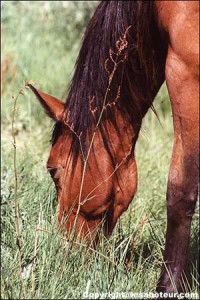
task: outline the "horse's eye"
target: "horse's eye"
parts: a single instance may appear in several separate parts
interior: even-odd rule
[[[48,172],[50,173],[51,177],[54,177],[56,173],[57,169],[58,168],[47,167]]]

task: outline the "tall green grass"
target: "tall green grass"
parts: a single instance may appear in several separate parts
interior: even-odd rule
[[[161,268],[166,226],[166,205],[165,196],[173,139],[173,129],[171,111],[165,86],[163,86],[154,103],[162,125],[162,127],[151,110],[146,115],[136,148],[136,156],[139,174],[139,182],[138,191],[129,208],[121,217],[111,238],[107,241],[102,235],[99,248],[95,251],[89,251],[82,245],[69,251],[68,256],[66,256],[68,246],[62,235],[57,232],[57,207],[55,189],[46,169],[46,162],[50,148],[52,121],[46,117],[39,104],[30,92],[24,89],[24,95],[20,95],[18,100],[15,124],[18,184],[17,199],[19,204],[23,279],[24,290],[27,299],[82,299],[85,291],[94,293],[155,291],[156,284]],[[2,10],[2,141],[2,235],[1,252],[2,256],[1,275],[1,299],[19,299],[23,296],[19,281],[19,270],[16,240],[14,208],[14,188],[15,184],[11,127],[14,100],[11,95],[16,95],[25,82],[31,80],[37,83],[37,87],[61,99],[65,99],[84,28],[96,4],[92,2],[64,2],[2,1]],[[192,267],[192,283],[190,290],[194,292],[198,291],[198,207],[194,217],[191,239],[190,256]]]

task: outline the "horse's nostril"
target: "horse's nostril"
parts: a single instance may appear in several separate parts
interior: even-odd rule
[[[117,194],[120,190],[120,187],[118,186],[116,190]]]

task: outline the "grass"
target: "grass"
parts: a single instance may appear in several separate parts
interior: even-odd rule
[[[16,164],[18,180],[17,199],[19,205],[20,221],[19,228],[21,237],[22,270],[24,290],[27,299],[82,299],[86,291],[90,293],[129,292],[154,292],[162,262],[166,225],[166,188],[173,141],[173,129],[171,111],[165,86],[163,86],[155,101],[155,106],[161,120],[162,128],[153,113],[149,111],[143,123],[143,127],[136,148],[136,156],[139,174],[139,182],[138,191],[128,210],[121,217],[111,238],[107,240],[102,236],[100,245],[97,251],[88,252],[83,245],[72,249],[66,258],[67,244],[56,228],[57,220],[57,207],[55,191],[52,181],[46,170],[46,162],[50,148],[52,121],[46,117],[39,104],[29,91],[25,90],[18,100],[15,124],[16,146]],[[23,295],[19,281],[19,269],[16,240],[14,196],[15,198],[15,183],[13,157],[12,116],[14,102],[12,95],[16,96],[25,81],[34,80],[39,88],[61,99],[65,98],[84,27],[95,4],[78,2],[78,4],[69,3],[67,8],[62,6],[62,2],[56,5],[45,6],[44,2],[3,1],[2,6],[2,164],[2,198],[1,251],[2,255],[1,274],[1,299],[20,299]],[[198,292],[198,254],[196,250],[198,246],[198,207],[195,214],[192,228],[190,254],[192,265],[192,284],[190,288],[192,292]]]

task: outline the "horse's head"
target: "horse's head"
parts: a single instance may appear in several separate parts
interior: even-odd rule
[[[133,129],[123,119],[116,109],[114,109],[118,126],[118,132],[110,122],[104,121],[106,140],[109,145],[110,152],[106,149],[105,142],[99,129],[95,129],[88,141],[88,151],[84,158],[80,151],[74,164],[74,159],[73,152],[70,151],[73,140],[79,138],[73,130],[72,125],[70,129],[64,118],[66,114],[63,102],[34,88],[30,84],[29,86],[41,103],[48,115],[56,121],[56,130],[53,137],[52,147],[50,153],[47,164],[47,168],[55,184],[57,192],[59,207],[59,215],[58,219],[59,225],[64,224],[68,232],[72,231],[73,226],[75,226],[76,235],[80,234],[83,238],[88,235],[95,236],[99,226],[103,225],[103,229],[106,235],[110,234],[122,212],[126,210],[134,195],[136,190],[137,180],[137,174],[136,165],[133,153],[133,146],[138,134],[134,134]]]

